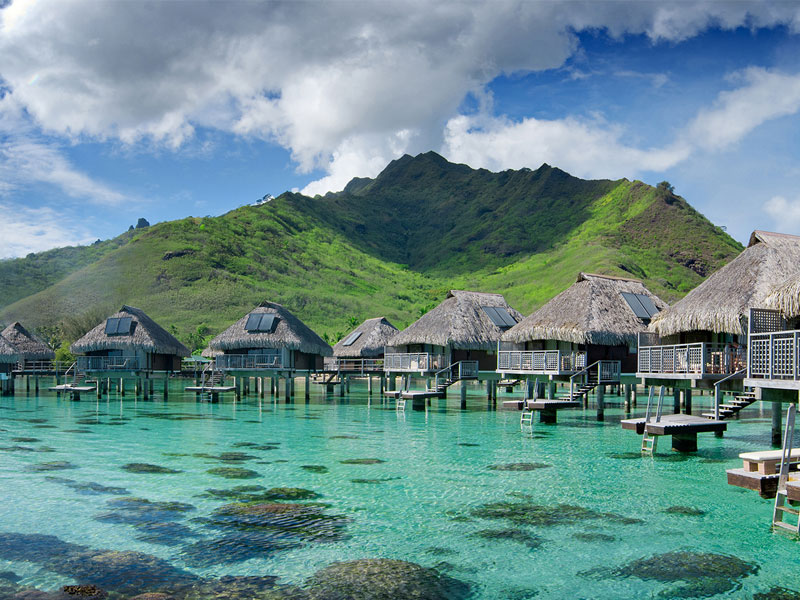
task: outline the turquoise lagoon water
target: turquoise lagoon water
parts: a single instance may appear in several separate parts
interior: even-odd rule
[[[471,391],[467,410],[460,410],[457,389],[448,401],[434,401],[429,410],[401,412],[355,385],[346,399],[313,394],[310,403],[249,399],[210,404],[174,388],[168,401],[113,397],[75,402],[46,393],[0,398],[0,533],[42,534],[96,549],[134,550],[165,559],[175,566],[211,579],[225,575],[276,575],[285,583],[301,584],[316,571],[336,561],[380,557],[406,560],[433,568],[472,585],[473,598],[557,598],[750,597],[780,586],[800,590],[798,542],[770,531],[771,501],[726,484],[725,469],[740,465],[739,452],[769,448],[770,414],[756,404],[730,425],[724,439],[701,433],[698,453],[687,456],[672,453],[665,438],[655,458],[639,457],[640,437],[621,429],[618,421],[626,416],[620,406],[607,407],[603,423],[596,420],[595,408],[560,412],[558,425],[535,424],[532,434],[520,432],[518,412],[490,411],[477,388]],[[341,518],[322,523],[324,532],[303,538],[285,537],[288,543],[261,552],[237,553],[236,536],[227,539],[229,552],[209,552],[204,545],[226,535],[207,520],[230,499],[201,496],[209,489],[224,490],[243,485],[302,488],[318,493],[323,513]],[[27,585],[49,590],[73,582],[64,572],[52,572],[33,556],[9,556],[0,543],[0,572],[12,571]],[[183,512],[156,511],[143,519],[156,529],[146,529],[120,497],[189,504]],[[243,468],[255,472],[251,479],[227,479],[207,471],[221,467]],[[147,463],[179,471],[175,473],[132,473],[121,468],[128,463]],[[705,559],[698,579],[677,563]],[[243,452],[250,456],[237,462],[219,460],[223,452]],[[725,565],[738,565],[747,562],[746,572],[725,573]],[[695,397],[695,411],[702,411],[711,398]],[[159,513],[165,529],[159,537]]]

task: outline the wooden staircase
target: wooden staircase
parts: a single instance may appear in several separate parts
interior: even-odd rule
[[[450,386],[459,381],[477,379],[478,369],[478,365],[477,361],[460,361],[436,372],[433,387],[426,388],[426,391],[434,392],[443,395]]]
[[[578,388],[573,390],[573,392],[562,399],[569,401],[583,401],[599,385],[597,372],[590,372],[587,377],[586,381],[582,382]]]
[[[736,395],[733,399],[724,404],[720,404],[719,409],[719,420],[724,420],[738,415],[740,411],[754,403],[756,400],[755,392],[751,391],[747,391]],[[714,412],[705,412],[702,416],[712,419],[716,417]]]

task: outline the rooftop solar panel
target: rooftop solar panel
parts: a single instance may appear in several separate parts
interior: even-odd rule
[[[277,316],[273,313],[265,313],[261,315],[260,322],[258,326],[258,331],[261,332],[272,333],[276,326],[278,321]]]
[[[110,335],[116,335],[118,324],[119,318],[110,318],[106,320],[105,330],[105,334]]]
[[[343,342],[342,346],[348,346],[352,345],[361,335],[362,333],[361,331],[357,331],[350,334],[347,339]]]
[[[622,292],[621,294],[637,317],[644,320],[648,320],[652,317],[650,314],[640,301],[638,294]]]
[[[248,317],[247,321],[244,328],[248,331],[257,331],[261,320],[261,313],[251,313]]]
[[[655,316],[659,311],[649,296],[641,294],[637,294],[638,299],[646,310],[647,310],[651,317]]]
[[[481,306],[482,309],[498,328],[505,329],[515,326],[516,322],[506,309],[501,307]]]
[[[107,319],[105,327],[105,333],[108,335],[126,335],[130,333],[132,322],[132,317],[122,317],[120,318],[111,318]]]

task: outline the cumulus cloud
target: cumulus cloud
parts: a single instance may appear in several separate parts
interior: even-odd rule
[[[447,124],[443,151],[451,160],[494,170],[535,166],[548,162],[579,176],[593,178],[623,177],[643,171],[663,171],[688,157],[689,148],[678,143],[668,148],[643,150],[628,146],[622,140],[624,129],[597,122],[585,121],[570,118],[559,120],[543,120],[529,118],[516,122],[501,118],[480,118],[461,116],[451,119]]]
[[[777,230],[783,231],[800,229],[800,196],[794,199],[788,199],[782,196],[775,196],[764,203],[764,209],[772,218]]]
[[[717,150],[737,142],[761,124],[772,119],[797,113],[800,108],[800,74],[787,74],[754,67],[731,75],[732,81],[743,84],[736,89],[720,93],[713,107],[701,111],[688,128],[688,135],[694,143],[706,149]]]
[[[796,30],[800,19],[796,4],[752,2],[532,2],[525,0],[458,2],[234,2],[196,1],[191,3],[151,1],[98,3],[92,0],[67,2],[17,0],[0,11],[0,75],[32,121],[46,133],[73,139],[116,139],[131,144],[146,140],[179,149],[199,126],[264,139],[288,148],[301,171],[324,170],[327,175],[307,188],[310,192],[339,187],[352,176],[374,174],[375,168],[400,152],[426,150],[441,145],[444,134],[452,144],[463,122],[453,119],[467,93],[480,94],[497,75],[560,67],[577,48],[576,31],[601,29],[613,36],[644,33],[654,40],[681,41],[712,25],[726,28],[767,26],[782,23]],[[530,119],[508,129],[512,138],[526,132],[550,139],[559,125],[580,139],[608,140],[629,159],[639,155],[653,165],[668,164],[681,149],[655,151],[626,148],[613,128],[569,121],[549,124]],[[498,135],[503,123],[494,123],[485,130]]]
[[[90,243],[93,239],[82,226],[69,223],[61,212],[48,207],[33,208],[7,203],[0,203],[0,214],[4,215],[0,223],[0,259],[23,256],[31,252],[37,252],[56,247]]]

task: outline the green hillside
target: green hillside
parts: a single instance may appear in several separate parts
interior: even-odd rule
[[[522,313],[528,313],[571,284],[580,270],[638,276],[667,301],[674,301],[742,250],[740,245],[671,192],[627,180],[584,181],[550,166],[497,173],[451,164],[434,152],[392,161],[376,179],[354,179],[343,192],[312,198],[289,192],[263,205],[243,207],[221,216],[160,223],[89,247],[60,249],[0,263],[0,321],[19,320],[36,328],[51,327],[65,318],[111,311],[126,303],[140,307],[186,340],[199,330],[205,335],[220,331],[264,298],[284,304],[320,333],[333,337],[347,330],[350,321],[383,315],[399,326],[407,325],[454,287],[503,293]]]

